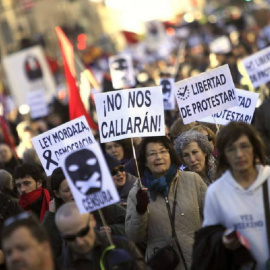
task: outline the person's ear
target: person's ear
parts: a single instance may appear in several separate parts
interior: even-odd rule
[[[60,196],[59,191],[55,190],[53,190],[53,194],[54,192],[55,197],[60,198]]]
[[[37,188],[43,187],[42,186],[42,180],[38,180],[37,183]]]

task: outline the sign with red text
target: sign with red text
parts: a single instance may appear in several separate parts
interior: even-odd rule
[[[219,67],[184,80],[174,83],[174,92],[184,124],[187,124],[226,109],[238,105],[238,100],[235,92],[235,88],[228,65],[224,65]]]

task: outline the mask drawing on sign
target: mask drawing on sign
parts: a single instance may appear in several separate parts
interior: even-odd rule
[[[97,158],[95,154],[90,150],[86,149],[81,150],[73,153],[66,159],[65,164],[66,170],[70,178],[73,182],[75,186],[83,195],[88,195],[100,191],[102,187],[101,174],[101,169]]]
[[[170,99],[171,91],[171,85],[169,81],[167,80],[163,80],[161,83],[162,87],[163,97],[163,101],[169,102],[167,101]]]
[[[27,78],[31,81],[39,79],[43,78],[42,77],[42,71],[41,66],[38,60],[35,56],[31,55],[28,55],[24,63],[24,67]]]

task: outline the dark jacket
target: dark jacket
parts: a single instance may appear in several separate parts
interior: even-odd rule
[[[125,235],[125,218],[126,210],[118,204],[114,204],[103,208],[100,210],[102,211],[107,224],[111,229],[113,235]],[[42,224],[48,232],[50,239],[53,252],[55,258],[59,258],[61,256],[62,248],[62,239],[59,231],[55,223],[55,213],[50,211],[46,211]],[[94,211],[93,213],[97,222],[97,228],[103,225],[99,216],[98,211]]]
[[[255,261],[249,251],[243,246],[233,251],[226,249],[222,242],[222,238],[225,228],[221,225],[213,225],[211,226],[207,226],[199,230],[195,234],[195,241],[193,246],[192,259],[192,263],[191,270],[233,270],[240,269],[241,266],[248,264],[254,265]]]
[[[8,218],[16,215],[23,211],[18,204],[18,203],[11,199],[7,196],[1,192],[0,193],[0,235],[2,236],[2,231],[4,224],[4,223]],[[6,265],[0,265],[0,270],[2,270],[6,269],[5,266]],[[2,241],[0,241],[0,249],[2,249]],[[0,239],[2,239],[2,237],[1,237]]]
[[[96,239],[94,247],[88,254],[82,255],[76,254],[72,252],[64,241],[63,247],[62,258],[61,256],[60,264],[63,270],[100,270],[100,261],[105,249],[110,246],[109,242],[107,238],[102,236],[98,233],[96,233],[97,238]],[[111,251],[107,252],[103,260],[104,264],[106,270],[112,269],[127,270],[138,270],[147,269],[145,265],[143,256],[139,252],[134,244],[123,237],[119,236],[113,236],[112,240],[117,249],[122,249],[128,252],[130,260],[130,268],[126,266],[123,268],[112,268],[113,262],[119,260],[123,260],[122,250],[120,254],[116,254]]]
[[[134,176],[128,173],[126,173],[126,182],[124,186],[118,189],[117,188],[121,201],[121,203],[126,203],[127,201],[128,195],[130,191],[134,185],[134,182],[135,184],[137,178]]]

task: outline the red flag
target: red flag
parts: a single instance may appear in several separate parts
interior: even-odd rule
[[[4,142],[8,144],[11,148],[16,159],[17,158],[18,158],[15,148],[16,150],[15,145],[12,139],[12,135],[10,133],[9,129],[5,120],[3,116],[0,116],[0,127],[1,127],[3,132],[3,136]]]
[[[73,46],[60,27],[55,28],[60,45],[60,47],[64,64],[65,75],[66,77],[69,95],[69,113],[70,121],[83,115],[85,116],[88,122],[89,126],[93,129],[98,130],[97,124],[92,120],[90,116],[87,112],[82,102],[80,95],[79,90],[76,84],[76,73],[74,61],[74,53]]]

